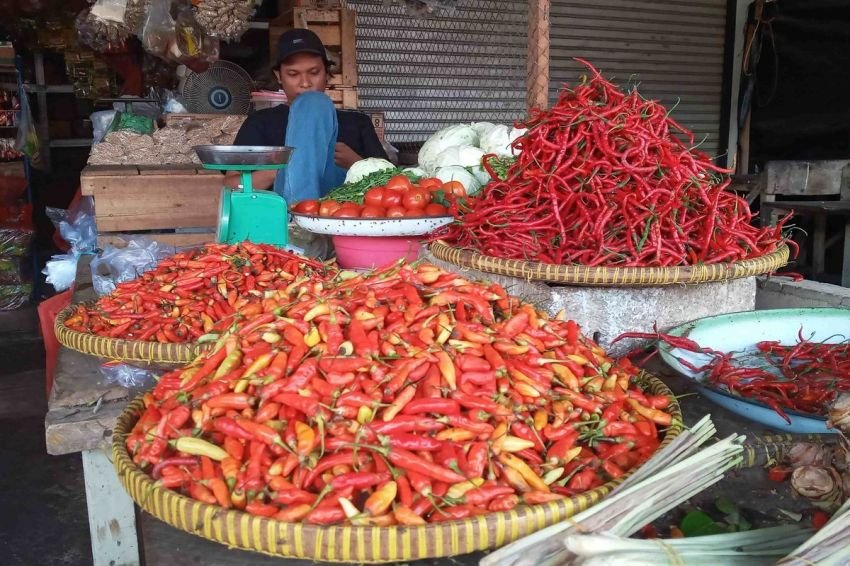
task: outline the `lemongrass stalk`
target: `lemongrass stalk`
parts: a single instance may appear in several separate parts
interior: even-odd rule
[[[616,534],[627,535],[720,480],[725,472],[740,463],[743,437],[733,435],[655,474],[649,478],[620,490],[600,503],[568,520],[549,527],[513,543],[488,555],[480,562],[481,566],[512,565],[542,566],[563,563],[565,551],[562,545],[561,536],[566,533],[575,531],[590,532],[605,532],[618,526]],[[632,512],[635,507],[641,507],[641,513]],[[628,519],[620,526],[622,518]]]
[[[793,525],[780,526],[741,532],[677,539],[649,539],[645,540],[620,537],[606,533],[592,534],[569,534],[564,541],[565,547],[580,558],[637,551],[652,553],[672,553],[676,556],[733,556],[740,555],[781,557],[797,544],[806,540],[811,534],[812,530]]]
[[[666,448],[657,452],[642,465],[612,492],[613,494],[641,481],[674,464],[693,453],[695,449],[703,444],[717,432],[709,414],[705,416],[692,427],[682,433]]]
[[[832,517],[829,522],[809,539],[776,564],[779,566],[808,566],[812,564],[818,564],[818,566],[844,566],[850,562],[850,500],[847,500]]]

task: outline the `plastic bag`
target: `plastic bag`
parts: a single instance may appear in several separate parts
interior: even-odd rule
[[[74,207],[67,210],[50,207],[45,207],[46,214],[59,231],[61,236],[71,247],[72,255],[94,250],[96,246],[97,234],[96,223],[94,213],[94,202],[92,197],[82,197]]]
[[[116,115],[116,110],[106,110],[92,113],[90,117],[93,127],[93,143],[99,143],[108,131]]]
[[[150,53],[159,57],[165,57],[170,48],[170,45],[175,42],[175,23],[170,14],[170,0],[152,0],[149,7],[148,14],[142,33],[142,43],[145,50]]]
[[[125,248],[117,248],[109,246],[97,257],[91,262],[92,282],[96,293],[101,296],[111,293],[118,283],[135,279],[139,274],[154,268],[159,261],[174,254],[174,247],[165,245],[147,238],[132,238]]]
[[[46,276],[46,282],[54,287],[58,293],[71,288],[75,281],[79,255],[69,254],[60,254],[54,256],[47,262],[43,272]]]
[[[41,146],[32,115],[27,96],[23,96],[20,101],[20,109],[17,133],[14,148],[18,151],[29,157],[31,166],[41,169],[43,168],[43,161],[41,155]]]
[[[5,285],[0,285],[0,311],[14,310],[19,308],[28,303],[32,292],[32,285],[28,283],[23,284]]]
[[[117,361],[110,361],[101,365],[99,369],[101,374],[104,378],[104,383],[116,383],[127,388],[146,388],[154,384],[155,380],[155,374],[151,371],[147,369],[141,368]]]
[[[97,232],[95,223],[93,199],[89,197],[82,197],[75,206],[67,210],[46,207],[46,214],[59,231],[61,236],[70,246],[70,253],[55,255],[47,262],[43,272],[47,277],[46,281],[58,291],[63,291],[70,288],[75,280],[78,260],[81,254],[95,249],[96,245]]]
[[[127,0],[98,0],[92,7],[90,13],[99,19],[105,21],[110,21],[123,24],[127,5]]]
[[[217,61],[219,57],[219,40],[206,33],[196,20],[192,7],[188,5],[179,5],[175,25],[175,42],[171,47],[168,55],[171,60],[184,65],[192,71],[198,73],[205,72],[213,62]]]
[[[128,131],[144,135],[150,135],[154,132],[155,128],[154,120],[149,117],[133,113],[131,109],[125,112],[116,112],[115,116],[107,132],[124,131]]]

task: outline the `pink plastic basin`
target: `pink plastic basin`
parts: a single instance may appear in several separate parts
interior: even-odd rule
[[[331,236],[336,251],[338,264],[342,267],[348,269],[369,269],[382,267],[393,263],[402,258],[412,261],[416,261],[421,245],[421,239],[417,237],[382,237],[360,236]]]

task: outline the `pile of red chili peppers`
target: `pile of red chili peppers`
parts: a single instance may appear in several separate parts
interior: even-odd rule
[[[457,519],[551,501],[594,488],[644,462],[659,447],[659,428],[671,425],[668,397],[644,394],[632,381],[638,371],[628,361],[616,362],[581,334],[576,322],[552,318],[508,296],[499,285],[472,282],[429,264],[390,267],[323,286],[301,282],[292,303],[264,304],[263,313],[241,321],[210,350],[185,367],[163,375],[154,390],[145,396],[146,408],[125,442],[133,461],[163,485],[203,502],[280,520],[320,524],[411,525]]]
[[[694,134],[670,118],[669,111],[656,101],[643,99],[635,89],[625,94],[585,61],[578,60],[589,68],[591,79],[572,89],[564,86],[557,102],[548,110],[534,110],[523,126],[529,131],[513,144],[521,153],[503,182],[491,171],[492,182],[473,200],[471,212],[457,211],[460,221],[435,233],[433,239],[493,256],[558,264],[579,264],[591,266],[677,266],[729,262],[762,256],[776,250],[784,241],[782,230],[787,216],[775,226],[759,228],[752,225],[753,216],[746,201],[726,189],[729,183],[707,155],[695,149]]]
[[[153,269],[142,274],[136,279],[118,284],[114,292],[101,298],[92,306],[79,305],[64,325],[74,330],[112,338],[177,343],[211,340],[237,320],[253,317],[263,311],[263,301],[276,301],[288,296],[305,281],[322,282],[336,273],[322,263],[270,246],[245,242],[237,245],[210,244],[198,249],[177,254],[161,262]]]
[[[718,386],[735,395],[756,400],[769,406],[787,421],[791,422],[784,408],[825,417],[829,407],[840,393],[850,392],[850,342],[820,343],[805,339],[801,327],[796,345],[786,346],[777,341],[764,341],[756,343],[754,351],[744,351],[744,357],[740,359],[741,353],[724,353],[702,348],[694,341],[686,338],[662,334],[626,333],[619,338],[653,338],[669,343],[672,347],[705,354],[711,357],[711,362],[699,367],[679,357],[679,362],[695,372],[701,373],[708,384]]]

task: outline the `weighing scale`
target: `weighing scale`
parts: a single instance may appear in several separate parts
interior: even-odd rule
[[[224,243],[236,243],[246,240],[257,243],[285,246],[288,242],[288,211],[285,199],[272,191],[253,191],[251,174],[256,171],[269,170],[280,170],[286,167],[292,151],[289,147],[205,145],[193,147],[205,169],[241,172],[241,182],[238,188],[222,187],[216,241]]]

